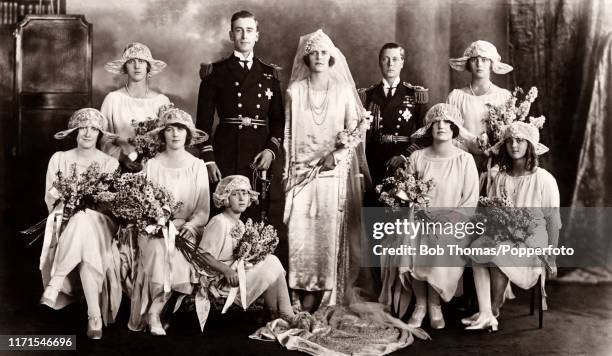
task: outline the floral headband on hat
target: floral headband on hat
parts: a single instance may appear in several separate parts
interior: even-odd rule
[[[73,132],[81,128],[90,127],[96,128],[102,134],[110,138],[116,138],[119,136],[106,131],[107,122],[105,117],[99,110],[92,108],[84,108],[74,112],[71,116],[68,122],[68,129],[58,132],[53,136],[57,139],[63,139],[69,136]]]
[[[172,104],[170,104],[161,106],[158,112],[158,127],[150,131],[149,134],[156,136],[169,125],[176,124],[184,125],[191,133],[191,139],[190,146],[204,142],[208,139],[209,135],[205,132],[196,128],[192,118],[187,112],[177,108]]]
[[[164,61],[153,59],[150,49],[146,45],[136,42],[127,45],[123,52],[121,59],[111,61],[105,64],[104,68],[108,71],[115,74],[121,74],[125,73],[124,66],[126,62],[132,59],[139,59],[147,61],[150,66],[150,74],[154,75],[162,71],[167,65]]]
[[[316,50],[324,49],[331,53],[331,52],[335,47],[331,39],[320,29],[319,29],[309,38],[305,45],[303,55],[307,55],[311,53]]]
[[[487,41],[479,40],[470,44],[464,52],[462,57],[451,59],[449,60],[451,68],[458,71],[462,71],[466,70],[466,65],[469,59],[475,57],[482,57],[490,59],[492,62],[492,71],[497,74],[506,74],[513,70],[513,67],[507,64],[501,62],[501,57],[493,44]]]
[[[445,103],[438,103],[430,108],[427,112],[425,118],[425,125],[412,134],[411,137],[417,139],[425,136],[428,130],[434,122],[443,121],[450,121],[459,128],[463,126],[463,120],[461,114],[455,106]]]
[[[253,190],[252,190],[250,182],[247,177],[240,175],[231,175],[221,179],[217,186],[213,195],[213,200],[216,207],[219,208],[227,207],[229,204],[229,197],[234,190],[246,190],[249,194],[250,200],[249,205],[254,202],[257,203],[259,193]]]
[[[528,123],[523,121],[515,121],[508,125],[505,129],[501,140],[492,147],[492,151],[497,154],[503,146],[508,138],[517,138],[526,140],[532,144],[535,150],[535,155],[541,155],[549,151],[549,148],[539,142],[540,137],[539,130],[542,126],[544,122],[544,117],[534,119],[538,121]]]

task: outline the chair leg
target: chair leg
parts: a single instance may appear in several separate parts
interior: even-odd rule
[[[536,286],[532,287],[531,292],[530,310],[530,314],[528,315],[533,315],[534,313],[535,307],[536,291],[537,287],[538,289],[539,283],[536,283]]]
[[[541,281],[542,281],[541,276],[540,276],[536,285],[537,290],[538,288],[539,304],[539,329],[543,329],[543,317],[544,313],[543,306],[543,297]]]

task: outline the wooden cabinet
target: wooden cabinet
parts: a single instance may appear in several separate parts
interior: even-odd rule
[[[77,109],[91,106],[92,82],[92,26],[81,15],[27,15],[15,28],[14,73],[14,125],[9,133],[12,155],[9,164],[11,178],[9,184],[11,195],[9,199],[14,204],[15,218],[26,223],[38,220],[45,211],[43,200],[45,176],[48,160],[55,151],[68,149],[75,146],[75,142],[59,141],[52,138],[55,132],[65,129],[70,115]]]

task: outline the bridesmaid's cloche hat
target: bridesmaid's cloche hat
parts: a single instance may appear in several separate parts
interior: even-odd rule
[[[507,64],[501,62],[501,57],[498,52],[496,47],[488,41],[479,40],[470,44],[464,52],[462,57],[451,59],[449,60],[451,68],[458,71],[465,71],[468,60],[473,57],[482,57],[490,59],[492,62],[492,71],[497,74],[506,74],[513,70],[513,67]]]
[[[84,108],[76,111],[72,114],[68,122],[68,129],[58,132],[53,136],[57,139],[63,139],[69,136],[73,132],[78,129],[88,127],[92,127],[98,129],[100,133],[112,139],[117,138],[118,135],[106,131],[107,121],[103,114],[99,110],[92,108]]]
[[[497,154],[503,146],[508,138],[517,138],[529,141],[534,147],[536,155],[541,155],[549,151],[549,148],[539,142],[540,136],[538,126],[522,121],[514,121],[506,127],[501,140],[492,147],[492,151]]]
[[[425,122],[424,126],[419,129],[410,136],[415,139],[421,138],[425,136],[428,130],[434,122],[443,121],[450,121],[460,129],[463,125],[463,120],[461,114],[457,108],[452,105],[445,103],[438,103],[430,108],[427,112],[425,118]]]
[[[104,68],[108,71],[115,74],[125,74],[124,66],[126,62],[132,59],[139,59],[147,61],[150,66],[150,75],[155,75],[162,71],[167,65],[165,62],[153,58],[150,50],[145,44],[134,42],[127,45],[123,52],[121,59],[111,61],[105,64]]]
[[[229,202],[228,201],[229,197],[234,190],[244,190],[249,193],[250,203],[257,203],[259,193],[253,190],[249,180],[247,177],[240,175],[230,175],[220,180],[213,194],[213,200],[216,207],[221,208],[228,206]]]
[[[192,137],[190,145],[195,145],[204,142],[208,139],[209,135],[205,132],[196,128],[191,115],[171,104],[161,106],[158,112],[158,127],[148,132],[151,135],[156,136],[169,125],[174,124],[180,124],[186,127],[190,132]]]

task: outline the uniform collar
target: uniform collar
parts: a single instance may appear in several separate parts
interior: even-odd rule
[[[242,53],[234,50],[233,55],[239,59],[239,60],[252,62],[254,57],[254,53],[252,50],[250,53],[245,59],[244,55]]]
[[[396,88],[400,82],[400,78],[398,75],[391,85],[390,85],[384,77],[382,80],[383,89],[388,89],[389,87]]]

